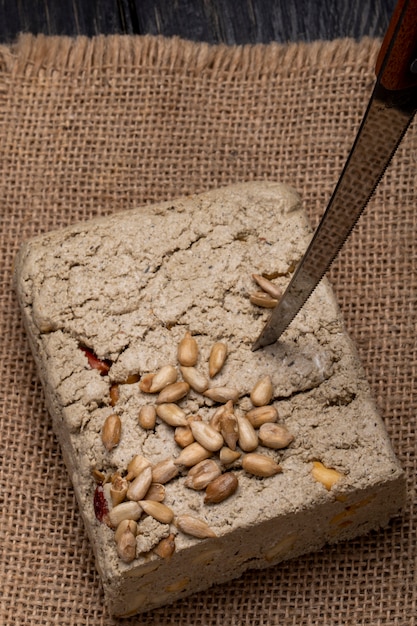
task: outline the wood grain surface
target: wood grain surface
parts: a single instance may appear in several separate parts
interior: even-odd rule
[[[344,37],[359,39],[364,36],[383,37],[395,5],[395,0],[0,0],[0,42],[12,42],[22,32],[64,35],[73,36],[77,35],[116,34],[127,33],[178,36],[189,40],[233,44],[326,40]]]

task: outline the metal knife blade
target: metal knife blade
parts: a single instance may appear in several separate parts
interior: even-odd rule
[[[322,219],[284,294],[251,349],[256,350],[276,341],[301,309],[336,257],[363,211],[377,186],[412,120],[417,109],[417,0],[399,0],[381,49],[377,64],[378,78],[353,147]]]

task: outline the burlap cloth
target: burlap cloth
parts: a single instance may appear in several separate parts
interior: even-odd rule
[[[139,38],[119,37],[74,40],[24,37],[12,46],[0,47],[0,108],[1,304],[0,382],[3,390],[0,411],[0,625],[110,625],[92,555],[47,411],[12,289],[11,276],[13,257],[22,239],[87,218],[240,181],[278,179],[299,189],[314,225],[318,221],[345,161],[372,87],[374,62],[380,44],[373,40],[228,48],[150,37]],[[146,625],[316,625],[366,624],[415,625],[417,609],[415,500],[416,468],[415,410],[417,291],[417,223],[415,181],[417,146],[416,126],[411,127],[377,193],[329,274],[350,331],[356,342],[396,451],[407,472],[410,500],[405,515],[380,532],[259,572],[252,572],[233,582],[123,623]]]

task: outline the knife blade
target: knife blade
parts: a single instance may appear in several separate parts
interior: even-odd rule
[[[340,251],[375,190],[413,118],[417,108],[417,0],[399,0],[391,20],[379,53],[376,66],[377,81],[351,151],[325,212],[306,251],[281,299],[272,311],[269,319],[252,347],[253,351],[275,342],[291,322],[308,299]]]

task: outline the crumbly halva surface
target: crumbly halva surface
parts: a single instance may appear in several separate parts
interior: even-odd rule
[[[323,280],[278,343],[253,353],[252,346],[270,311],[254,304],[249,296],[259,289],[252,274],[261,275],[283,290],[312,235],[298,196],[290,187],[276,183],[247,183],[95,220],[44,235],[23,245],[15,264],[16,287],[30,341],[54,424],[96,558],[111,613],[122,617],[147,610],[237,576],[250,567],[260,568],[385,525],[404,505],[404,477],[373,401],[353,344],[348,337],[328,282]],[[163,507],[156,517],[143,511],[136,521],[134,556],[129,562],[120,558],[114,525],[107,523],[113,504],[108,494],[112,476],[126,477],[130,461],[139,454],[153,467],[162,461],[178,459],[183,449],[175,440],[176,428],[157,416],[154,427],[142,427],[138,417],[143,406],[158,406],[157,396],[143,389],[147,376],[170,364],[183,381],[177,348],[188,332],[196,343],[199,353],[194,369],[208,381],[209,388],[235,389],[232,414],[244,418],[254,405],[249,395],[261,378],[269,378],[273,396],[265,403],[278,411],[274,421],[292,435],[289,444],[277,450],[259,440],[255,449],[243,450],[237,440],[235,461],[222,464],[219,447],[208,456],[229,480],[231,474],[238,480],[232,492],[219,502],[205,503],[205,491],[187,487],[188,466],[177,463],[178,473],[163,485],[163,504],[173,515],[171,520]],[[192,388],[174,403],[190,418],[195,417],[208,424],[223,401],[217,401]],[[245,468],[245,457],[256,451],[279,465],[279,473],[261,478]],[[214,343],[227,344],[227,355],[219,372],[210,379],[207,366]],[[212,534],[201,539],[181,528],[183,515],[203,521]],[[107,419],[116,414],[120,432],[113,447],[104,445],[103,429]],[[162,550],[169,542],[173,551],[167,557]]]

